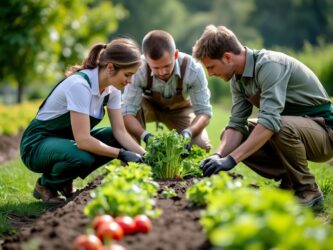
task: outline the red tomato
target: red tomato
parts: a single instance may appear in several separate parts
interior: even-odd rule
[[[122,216],[115,218],[115,220],[122,228],[125,234],[131,234],[135,233],[135,223],[132,217],[128,216]]]
[[[107,223],[100,224],[102,225],[97,229],[97,235],[103,242],[109,239],[119,240],[123,238],[124,234],[124,232],[120,225],[114,221]]]
[[[104,223],[109,223],[113,221],[113,217],[109,215],[105,214],[103,215],[99,215],[94,218],[92,223],[92,227],[93,227],[96,232],[98,228]]]
[[[74,244],[72,250],[101,250],[103,249],[103,245],[100,239],[96,236],[92,234],[88,235],[81,235],[76,238],[74,242]]]
[[[117,244],[112,244],[112,245],[104,247],[103,250],[127,250],[126,248],[121,245]]]
[[[134,217],[135,224],[136,226],[136,230],[137,232],[148,233],[151,229],[152,226],[151,223],[150,219],[145,215],[138,215]]]

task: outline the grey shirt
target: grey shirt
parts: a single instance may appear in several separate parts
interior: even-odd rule
[[[254,61],[254,51],[246,47],[246,62],[244,71],[242,76],[233,76],[231,81],[232,103],[231,117],[229,121],[228,127],[234,128],[240,131],[244,134],[248,134],[247,127],[247,118],[251,115],[253,106],[246,98],[252,96],[260,92],[260,104],[258,118],[258,123],[275,133],[279,131],[281,126],[280,114],[284,111],[286,102],[292,104],[307,106],[314,106],[330,102],[330,98],[318,78],[309,68],[299,61],[283,53],[271,51],[263,49],[259,51],[255,64]],[[242,85],[246,95],[241,92]]]
[[[206,76],[202,66],[199,62],[195,61],[191,56],[184,53],[179,53],[179,56],[176,61],[173,73],[169,80],[166,82],[161,80],[152,73],[153,79],[152,90],[160,93],[166,99],[170,98],[176,94],[176,89],[178,78],[183,78],[183,89],[182,93],[185,99],[190,99],[192,104],[193,110],[196,115],[205,114],[211,118],[212,112],[212,108],[210,102],[210,93]],[[147,63],[144,63],[142,67],[135,73],[130,84],[127,85],[124,89],[122,111],[123,115],[135,115],[141,106],[143,92],[143,88],[147,86]],[[186,67],[185,75],[181,77],[180,66],[185,55],[189,58]]]

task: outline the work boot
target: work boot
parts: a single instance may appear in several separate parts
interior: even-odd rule
[[[298,198],[298,202],[302,205],[306,207],[312,207],[322,202],[324,199],[323,193],[321,191],[319,187],[315,190],[307,190],[303,191],[295,192],[296,197]]]
[[[38,179],[35,186],[33,193],[33,196],[37,199],[42,199],[45,204],[54,205],[56,205],[62,203],[66,201],[66,198],[63,196],[58,195],[58,193],[49,189],[46,187],[40,184],[40,179]]]
[[[67,198],[73,197],[72,196],[77,190],[77,189],[73,187],[73,182],[71,181],[61,189],[59,191],[61,194]]]

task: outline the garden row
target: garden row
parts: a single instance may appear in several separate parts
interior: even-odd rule
[[[171,198],[176,194],[173,189],[168,187],[161,191],[156,179],[167,178],[181,179],[191,177],[195,178],[194,184],[187,189],[186,196],[193,206],[200,207],[202,211],[200,222],[211,244],[218,249],[329,249],[333,244],[333,233],[323,223],[315,218],[311,210],[299,206],[291,193],[273,188],[263,188],[257,189],[252,187],[242,179],[236,178],[231,178],[228,174],[224,173],[207,178],[202,178],[198,163],[204,157],[204,153],[195,147],[188,159],[181,159],[183,141],[175,131],[162,133],[154,139],[148,147],[147,160],[151,166],[133,163],[124,168],[118,163],[107,167],[109,173],[103,180],[100,186],[91,193],[93,198],[84,210],[86,215],[91,218],[91,227],[87,229],[87,234],[96,236],[100,240],[99,247],[102,242],[110,248],[119,237],[109,233],[107,241],[102,233],[95,230],[94,221],[102,215],[112,216],[113,218],[134,217],[138,215],[145,215],[155,219],[162,213],[156,206],[155,200],[157,192],[161,192],[166,199]],[[135,232],[135,223],[132,223],[130,234]]]

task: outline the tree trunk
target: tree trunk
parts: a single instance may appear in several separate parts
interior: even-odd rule
[[[19,79],[18,83],[17,92],[17,97],[16,101],[17,103],[21,103],[22,102],[23,88],[23,84]]]

